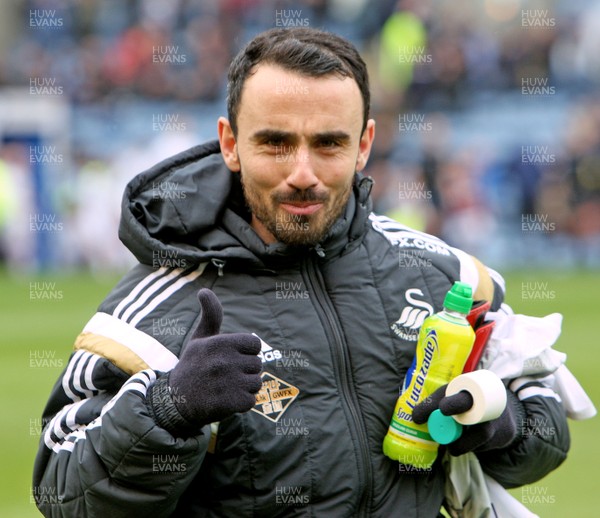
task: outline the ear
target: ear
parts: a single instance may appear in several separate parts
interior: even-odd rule
[[[234,172],[239,172],[241,167],[239,161],[237,150],[237,147],[234,134],[229,121],[224,117],[219,117],[218,122],[218,136],[220,144],[221,153],[226,164],[229,169]]]
[[[356,171],[359,172],[363,170],[368,160],[372,146],[375,134],[375,123],[374,119],[369,119],[360,140],[359,145],[359,150],[356,163]]]

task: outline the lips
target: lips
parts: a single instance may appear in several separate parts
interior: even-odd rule
[[[294,215],[303,216],[309,215],[313,214],[323,207],[323,203],[317,202],[294,202],[292,203],[281,203],[281,207],[289,213]]]

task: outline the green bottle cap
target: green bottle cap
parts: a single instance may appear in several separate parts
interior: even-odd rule
[[[445,416],[439,409],[435,409],[431,414],[427,422],[429,433],[435,442],[445,445],[453,442],[461,436],[463,426],[459,423],[451,416]]]
[[[470,312],[473,303],[471,286],[467,283],[456,281],[450,290],[446,294],[443,305],[447,309],[459,312],[466,315]]]

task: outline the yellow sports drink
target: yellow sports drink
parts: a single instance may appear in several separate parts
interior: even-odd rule
[[[430,316],[423,322],[419,334],[415,358],[404,383],[404,390],[397,401],[390,425],[383,443],[383,453],[395,461],[421,469],[428,469],[436,459],[439,445],[431,437],[426,423],[421,425],[414,423],[412,419],[413,408],[440,387],[461,374],[474,342],[475,336],[473,329],[466,319],[472,305],[472,289],[468,284],[456,281],[445,297],[442,311]]]

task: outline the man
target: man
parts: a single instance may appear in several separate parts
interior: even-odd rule
[[[375,134],[375,122],[369,118],[369,85],[364,63],[352,45],[337,36],[310,28],[270,30],[254,38],[233,61],[229,70],[228,119],[218,119],[218,141],[198,146],[161,163],[133,179],[125,192],[120,237],[140,261],[106,299],[75,341],[75,351],[44,412],[46,425],[35,467],[34,488],[39,507],[46,516],[374,516],[437,516],[445,493],[441,455],[432,469],[413,473],[382,455],[382,444],[401,383],[414,355],[418,328],[424,317],[440,309],[445,294],[456,279],[470,283],[478,300],[488,300],[496,311],[504,298],[501,278],[473,258],[435,238],[370,213],[370,179],[362,176]],[[562,408],[548,389],[533,381],[521,399],[510,390],[507,411],[484,430],[473,425],[468,443],[453,454],[476,451],[483,470],[507,487],[537,481],[563,461],[568,447],[568,432]],[[558,432],[547,436],[522,433],[524,419],[543,418]],[[422,260],[410,265],[398,264],[406,252]],[[42,496],[55,487],[59,501],[47,502]]]

